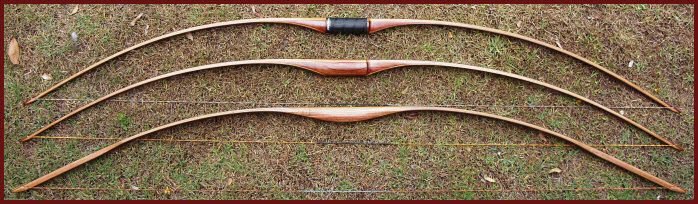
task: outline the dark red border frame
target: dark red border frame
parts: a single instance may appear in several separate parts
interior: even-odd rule
[[[518,1],[472,0],[468,1],[448,0],[403,0],[399,1],[381,0],[276,0],[249,0],[237,1],[215,0],[153,0],[149,1],[141,0],[108,0],[104,1],[84,0],[62,0],[58,1],[42,0],[3,0],[3,14],[1,18],[4,24],[4,8],[5,4],[54,4],[58,3],[65,4],[113,4],[117,3],[136,4],[219,4],[228,3],[243,4],[337,4],[390,4],[395,3],[406,4],[445,4],[476,3],[482,4],[486,3],[499,4],[507,3],[508,4],[637,4],[641,3],[648,4],[694,4],[694,22],[698,19],[695,15],[696,0],[641,0],[637,1],[627,0],[530,0]],[[592,201],[592,202],[607,203],[664,203],[668,202],[675,203],[692,203],[692,200],[660,201],[645,200],[637,201],[600,201]],[[470,201],[473,202],[489,202],[487,203],[500,202],[550,203],[561,202],[556,200],[538,201],[493,201]],[[411,202],[416,203],[421,201],[359,201],[362,202]],[[570,203],[585,203],[590,201],[576,200],[563,202]],[[3,40],[3,51],[0,60],[5,61],[5,45]],[[228,201],[190,201],[193,202],[205,203],[216,202],[230,202]],[[42,202],[40,201],[26,200],[8,201],[9,202]],[[3,89],[0,100],[4,105],[5,94]],[[0,132],[3,136],[0,141],[4,144],[4,125]],[[133,203],[144,203],[150,201],[136,200],[132,200]],[[3,172],[0,177],[4,181],[4,164],[0,168]],[[4,145],[0,149],[3,154],[0,157],[4,160]],[[309,201],[283,201],[288,202],[304,203]],[[334,202],[347,203],[356,201],[331,201]],[[435,201],[438,202],[467,202],[465,201]],[[100,202],[115,203],[119,201],[95,201]],[[4,88],[4,74],[0,78]],[[695,103],[695,91],[696,85],[694,80],[694,105]],[[3,181],[2,187],[4,192],[7,189]],[[76,202],[95,202],[93,201],[70,201],[71,203]],[[694,42],[694,63],[696,58],[695,53],[696,48]],[[694,25],[694,40],[697,33]],[[4,37],[4,26],[0,31]],[[165,201],[169,203],[180,202],[183,201]],[[694,136],[697,125],[694,122]],[[0,114],[4,120],[4,110]],[[5,200],[4,193],[0,197]],[[697,73],[694,67],[694,76]],[[53,201],[56,202],[66,202],[64,201]],[[696,166],[694,161],[694,171]],[[693,196],[695,200],[695,190]],[[314,202],[323,202],[321,201],[311,201]],[[694,187],[696,182],[694,178]],[[2,68],[4,72],[4,64]]]
[[[2,4],[55,4],[59,3],[64,4],[144,4],[224,4],[302,4],[466,4],[558,4],[695,4],[696,0],[602,0],[508,0],[510,1],[502,0],[243,0],[239,1],[221,0],[128,0],[106,0],[102,1],[88,0],[60,0],[56,1],[46,0],[4,0]]]

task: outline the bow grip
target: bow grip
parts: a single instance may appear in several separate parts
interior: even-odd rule
[[[337,34],[369,34],[369,23],[368,18],[327,18],[327,22],[326,24],[328,33]]]

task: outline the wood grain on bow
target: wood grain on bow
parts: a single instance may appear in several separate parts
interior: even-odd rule
[[[238,65],[261,64],[272,64],[287,65],[301,68],[326,76],[364,76],[372,74],[397,67],[416,66],[440,66],[465,69],[494,74],[532,83],[554,90],[583,101],[589,104],[615,116],[649,134],[653,137],[678,150],[682,150],[682,148],[672,142],[640,124],[626,117],[611,109],[592,100],[572,92],[547,83],[530,78],[502,71],[474,66],[450,63],[426,61],[398,60],[324,60],[302,59],[266,59],[264,60],[257,60],[237,61],[205,65],[186,69],[165,74],[142,81],[128,86],[101,97],[73,111],[43,127],[24,138],[20,141],[27,141],[64,120],[86,109],[114,96],[132,89],[152,82],[182,74],[215,68]]]
[[[474,25],[453,22],[426,20],[402,19],[378,19],[356,18],[264,18],[260,19],[250,19],[229,21],[210,24],[194,27],[173,32],[157,37],[135,45],[120,51],[97,62],[61,81],[34,97],[24,102],[25,105],[33,102],[60,87],[64,84],[108,61],[126,53],[154,42],[175,36],[204,29],[226,26],[243,24],[262,23],[290,24],[305,27],[323,33],[338,33],[367,34],[394,27],[410,25],[430,25],[445,26],[463,28],[498,34],[525,41],[551,49],[579,60],[607,74],[640,92],[647,97],[667,108],[675,112],[679,112],[679,110],[653,95],[648,91],[610,70],[590,60],[571,52],[545,42],[529,37],[501,30]]]
[[[633,173],[652,182],[675,192],[685,193],[685,190],[678,186],[661,179],[647,172],[592,147],[582,142],[545,128],[514,119],[487,113],[480,112],[461,109],[438,107],[334,107],[322,107],[318,108],[262,108],[238,110],[209,114],[182,120],[157,127],[126,138],[77,160],[21,186],[11,190],[14,192],[20,192],[28,190],[32,188],[101,156],[124,144],[155,132],[190,122],[211,118],[238,114],[266,112],[293,114],[325,121],[338,122],[354,122],[372,119],[400,112],[415,111],[436,111],[460,113],[485,117],[516,124],[540,131],[564,140],[583,149],[592,154],[617,166]]]

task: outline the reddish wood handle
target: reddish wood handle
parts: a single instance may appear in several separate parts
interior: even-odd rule
[[[369,120],[404,111],[409,111],[409,108],[401,107],[369,107],[371,108],[363,107],[322,107],[320,108],[290,108],[284,109],[284,112],[320,120],[332,122],[355,122]]]
[[[385,70],[398,67],[413,65],[421,65],[419,64],[411,63],[411,61],[397,60],[285,60],[282,64],[299,67],[326,76],[364,76]]]
[[[299,67],[304,69],[309,70],[324,76],[363,76],[367,75],[367,62],[364,60],[285,60],[282,64]]]

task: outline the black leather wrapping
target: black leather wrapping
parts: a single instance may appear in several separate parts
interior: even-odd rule
[[[328,22],[327,31],[328,33],[339,34],[368,34],[369,30],[368,19],[366,18],[328,18]]]

